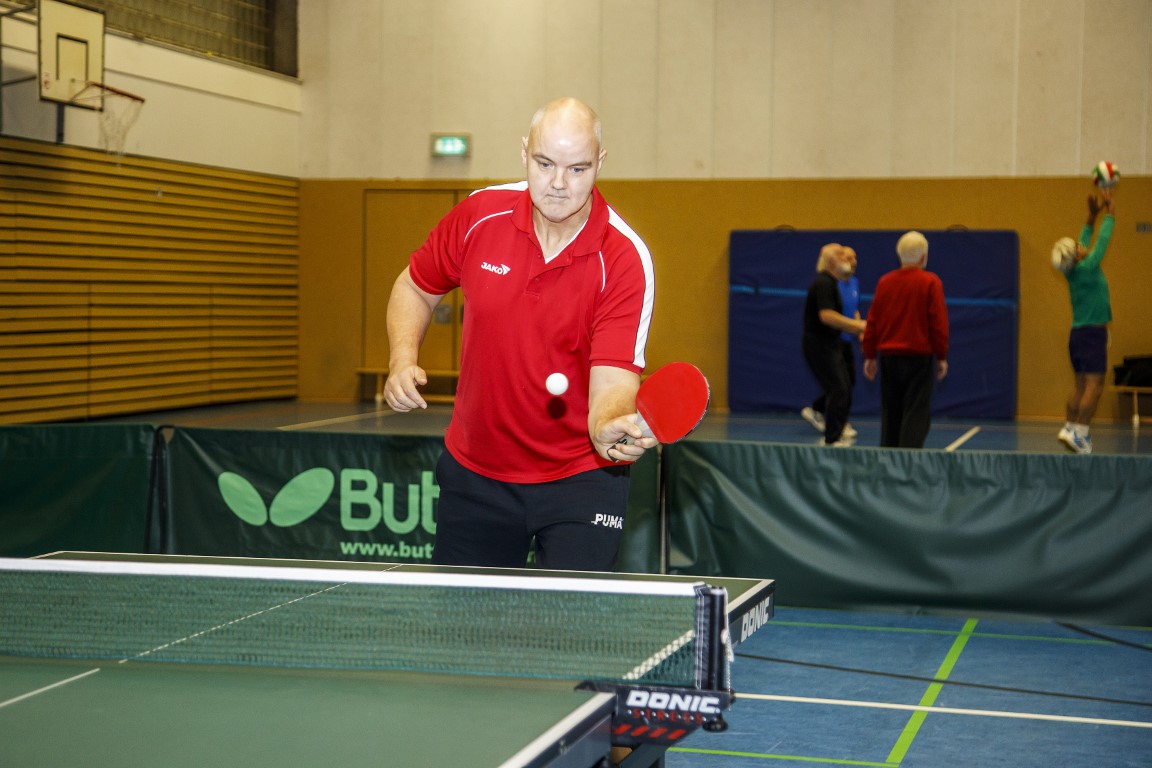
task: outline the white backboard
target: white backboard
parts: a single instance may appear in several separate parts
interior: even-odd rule
[[[38,50],[40,98],[90,108],[99,108],[99,102],[80,103],[72,100],[91,82],[104,82],[104,50],[105,18],[103,12],[59,0],[38,0]]]

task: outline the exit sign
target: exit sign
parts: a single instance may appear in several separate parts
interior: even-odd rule
[[[471,135],[466,133],[449,134],[445,133],[432,133],[431,138],[431,153],[433,157],[470,157],[471,145]]]

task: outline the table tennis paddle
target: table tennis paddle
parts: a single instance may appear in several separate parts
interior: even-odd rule
[[[695,429],[706,415],[710,400],[710,386],[702,372],[692,364],[684,362],[673,362],[660,367],[642,382],[636,395],[637,423],[644,432],[644,436],[653,436],[662,444],[673,443],[685,437]],[[620,443],[631,443],[632,438],[623,438]]]

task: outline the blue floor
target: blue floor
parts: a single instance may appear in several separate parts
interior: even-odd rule
[[[763,768],[767,766],[877,766],[909,768],[1048,768],[1052,766],[1091,766],[1095,768],[1149,768],[1152,758],[1152,628],[1083,627],[1100,637],[1051,623],[789,608],[782,608],[762,631],[736,649],[732,683],[738,694],[726,733],[696,733],[668,755],[666,768]]]

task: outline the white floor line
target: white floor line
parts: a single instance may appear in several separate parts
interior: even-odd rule
[[[982,429],[979,427],[974,427],[945,448],[945,452],[952,452],[954,451],[965,443]]]
[[[44,687],[4,701],[0,701],[0,708],[7,706],[38,695],[53,689],[79,680],[100,671],[100,668],[94,668],[78,675],[65,679]]]
[[[374,419],[388,415],[386,412],[374,411],[374,412],[354,414],[349,416],[337,417],[321,420],[283,426],[277,428],[278,430],[285,431],[299,430],[357,421],[368,419]]]
[[[748,699],[869,708],[901,710],[906,711],[920,711],[936,714],[948,714],[1038,720],[1096,725],[1105,725],[1152,729],[1152,722],[1103,719],[1031,713],[1024,713],[990,710],[962,709],[931,706],[894,704],[890,703],[756,694],[738,693],[736,699]]]

